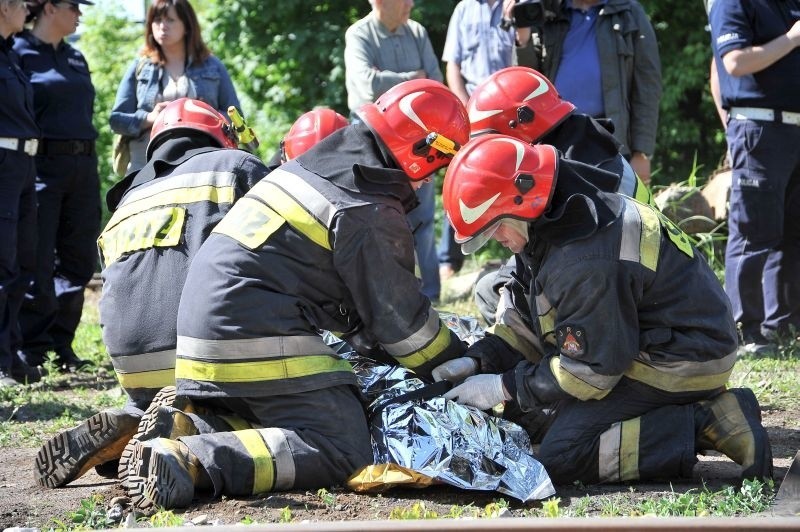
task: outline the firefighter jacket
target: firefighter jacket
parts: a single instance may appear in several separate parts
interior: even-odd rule
[[[615,174],[618,178],[604,177],[598,173],[592,173],[591,178],[592,184],[602,191],[618,192],[642,202],[656,206],[649,188],[638,177],[629,163],[620,153],[621,144],[613,137],[613,123],[608,120],[597,120],[585,114],[573,112],[537,142],[555,146],[566,159],[581,162]]]
[[[436,365],[462,354],[465,346],[446,326],[421,292],[415,272],[413,237],[405,214],[417,201],[407,176],[394,165],[390,155],[365,124],[356,124],[333,133],[309,151],[272,172],[239,201],[215,229],[191,265],[179,308],[176,376],[180,394],[197,397],[261,397],[308,391],[356,382],[351,366],[324,343],[320,334],[324,329],[346,337],[365,332],[399,363],[427,377]]]
[[[180,295],[190,262],[215,225],[239,198],[266,173],[266,168],[258,158],[243,151],[205,147],[205,135],[168,140],[156,150],[152,158],[142,170],[128,178],[127,188],[117,206],[118,189],[108,196],[116,210],[97,241],[104,265],[102,272],[104,283],[99,308],[103,339],[111,358],[120,383],[134,401],[147,404],[157,390],[174,382],[176,319]]]
[[[518,282],[514,284],[510,300],[518,312],[516,322],[500,324],[495,333],[533,361],[523,361],[504,373],[503,382],[524,410],[570,397],[580,400],[601,399],[609,393],[623,376],[668,392],[712,390],[725,385],[736,358],[737,336],[728,300],[712,270],[681,230],[654,208],[619,194],[602,193],[578,176],[573,162],[561,160],[556,188],[550,208],[544,216],[530,224],[529,243],[517,257]]]

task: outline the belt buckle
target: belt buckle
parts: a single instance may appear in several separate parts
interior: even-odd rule
[[[29,139],[24,141],[23,151],[30,156],[36,156],[38,149],[38,139]]]

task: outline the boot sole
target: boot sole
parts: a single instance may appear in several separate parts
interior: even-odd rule
[[[142,419],[129,444],[124,447],[119,460],[118,471],[118,478],[121,480],[123,488],[127,488],[129,465],[132,455],[133,449],[132,445],[134,440],[143,440],[142,436],[146,430],[147,421],[151,414],[155,410],[160,406],[170,406],[175,402],[176,390],[175,386],[169,386],[163,388],[157,392],[150,404],[143,414]]]
[[[145,490],[146,497],[156,506],[168,509],[185,507],[190,504],[194,496],[194,485],[187,471],[183,469],[174,456],[168,453],[161,453],[157,450],[153,450],[150,457],[149,474],[146,481]]]
[[[119,457],[126,444],[135,433],[139,423],[138,416],[122,412],[99,412],[86,420],[78,426],[58,434],[45,443],[38,452],[35,462],[36,481],[40,486],[53,488],[62,486],[81,476],[93,467]]]
[[[159,390],[144,413],[135,433],[132,437],[130,444],[125,446],[120,456],[118,470],[118,477],[122,482],[123,487],[127,487],[128,464],[132,454],[134,441],[145,441],[159,437],[168,437],[172,429],[172,422],[166,423],[158,414],[158,410],[162,407],[170,407],[180,410],[190,410],[191,401],[184,397],[177,397],[175,386],[169,386]]]

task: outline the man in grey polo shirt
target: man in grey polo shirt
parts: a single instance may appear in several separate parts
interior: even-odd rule
[[[390,88],[404,81],[428,78],[442,83],[443,79],[439,64],[426,30],[421,24],[409,19],[413,0],[370,0],[372,11],[347,29],[345,37],[345,73],[349,107],[352,121],[361,120],[355,113],[364,104],[373,102]],[[439,301],[440,285],[434,233],[435,189],[432,183],[427,183],[417,191],[420,205],[408,214],[408,218],[414,232],[415,248],[422,281],[422,293],[435,302]]]

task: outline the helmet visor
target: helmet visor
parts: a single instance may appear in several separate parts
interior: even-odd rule
[[[462,254],[467,255],[472,254],[486,244],[494,235],[502,223],[502,220],[498,220],[487,228],[470,237],[461,236],[456,230],[454,233],[454,239],[456,243],[461,244]]]

